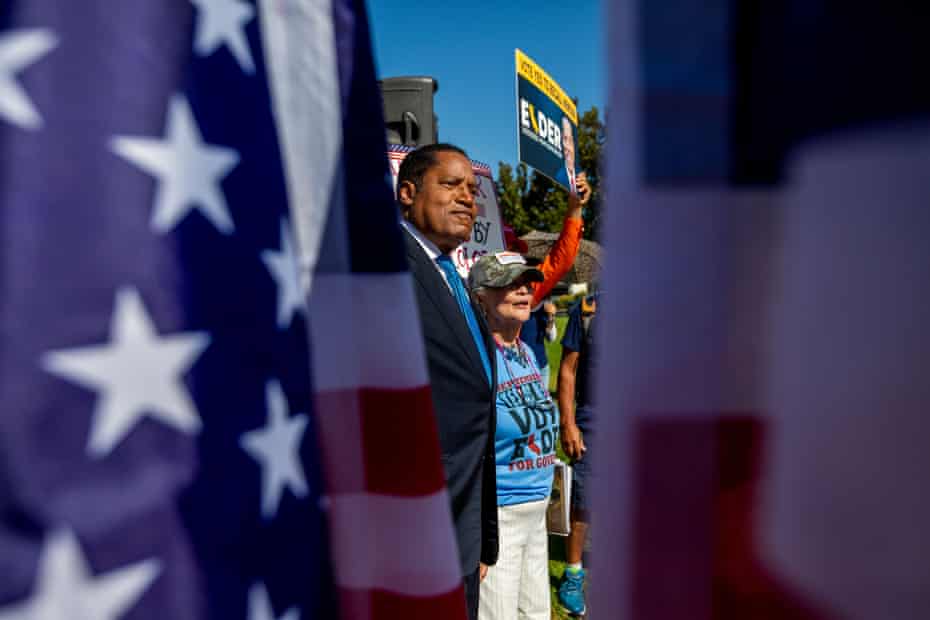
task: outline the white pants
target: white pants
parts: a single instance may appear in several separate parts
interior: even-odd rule
[[[548,537],[546,527],[546,510],[549,500],[543,500],[514,505],[498,507],[499,533],[499,556],[496,565],[489,567],[486,578],[480,583],[479,598],[479,620],[550,620],[550,598],[548,564]]]

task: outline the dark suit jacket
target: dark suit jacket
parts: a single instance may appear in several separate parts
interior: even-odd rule
[[[408,259],[413,277],[425,345],[428,369],[448,490],[450,497],[463,575],[471,574],[477,569],[479,559],[486,564],[495,564],[498,551],[497,510],[494,440],[496,421],[494,388],[488,383],[483,364],[464,316],[439,272],[417,241],[405,229],[404,234]],[[492,367],[492,383],[496,384],[494,347],[480,313],[476,311]]]

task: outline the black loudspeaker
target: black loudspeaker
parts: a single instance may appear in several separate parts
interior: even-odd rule
[[[419,146],[436,143],[438,139],[438,125],[433,106],[433,98],[438,89],[438,82],[430,77],[395,77],[382,79],[379,83],[383,99],[386,135],[388,144]]]

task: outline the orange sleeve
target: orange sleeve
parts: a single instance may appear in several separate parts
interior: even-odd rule
[[[543,263],[538,267],[546,279],[535,289],[532,305],[534,307],[543,301],[554,287],[564,276],[573,264],[579,249],[582,235],[583,222],[582,218],[574,217],[566,217],[559,237],[555,242],[546,256]]]

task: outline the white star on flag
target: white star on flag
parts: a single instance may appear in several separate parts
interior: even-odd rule
[[[307,423],[307,416],[300,414],[288,418],[287,402],[278,381],[272,380],[266,384],[266,393],[268,416],[268,422],[265,427],[245,433],[240,439],[240,446],[259,463],[262,469],[262,515],[268,519],[275,515],[285,487],[289,487],[297,497],[307,496],[308,489],[299,454],[300,445]]]
[[[254,73],[254,65],[244,27],[254,18],[254,7],[240,0],[190,0],[199,10],[194,50],[201,56],[209,56],[225,43],[245,73]]]
[[[158,184],[151,224],[156,232],[163,233],[173,229],[192,209],[197,208],[221,233],[230,234],[234,231],[234,225],[219,183],[238,164],[240,157],[236,150],[204,143],[188,102],[182,95],[174,95],[169,104],[164,139],[118,136],[111,139],[110,148],[119,156],[157,178]]]
[[[22,87],[15,78],[16,74],[37,61],[58,45],[58,39],[51,30],[44,29],[16,30],[0,35],[0,118],[25,129],[39,129],[42,125],[43,121],[41,116]]]
[[[275,618],[267,590],[264,585],[260,583],[256,583],[249,589],[249,601],[248,620],[298,620],[299,616],[299,610],[295,607],[289,608],[283,615],[276,619]]]
[[[12,607],[0,608],[0,620],[117,620],[134,606],[161,571],[160,561],[152,558],[93,577],[73,532],[66,530],[59,530],[51,534],[46,541],[39,560],[34,591],[29,599]]]
[[[193,434],[201,429],[201,421],[181,377],[209,344],[210,337],[202,331],[159,336],[135,288],[125,287],[117,291],[111,324],[110,343],[49,352],[42,357],[41,365],[48,372],[97,392],[98,397],[87,447],[88,454],[95,458],[105,457],[146,414],[184,433]]]
[[[290,230],[286,220],[282,218],[280,227],[281,251],[267,250],[261,252],[262,259],[275,281],[278,291],[278,305],[277,324],[279,328],[284,329],[288,327],[292,321],[294,316],[305,308],[305,299],[304,290],[301,282],[298,258],[295,252]]]

